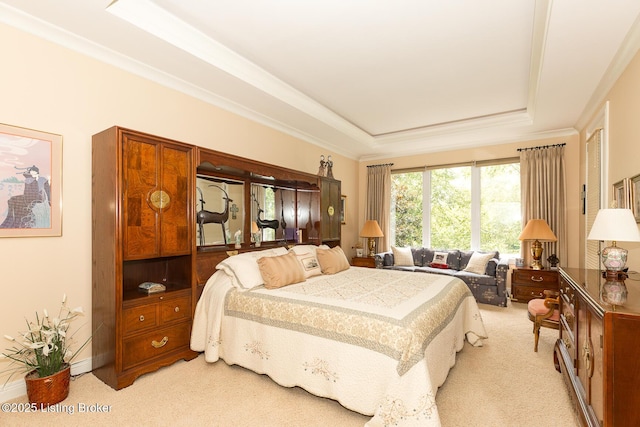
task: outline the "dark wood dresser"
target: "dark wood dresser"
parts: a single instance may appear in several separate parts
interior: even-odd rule
[[[561,268],[559,272],[559,287],[561,298],[560,336],[555,347],[554,357],[557,369],[563,374],[582,424],[586,426],[640,426],[640,393],[638,389],[640,382],[640,287],[637,283],[627,280],[628,299],[623,306],[614,306],[603,302],[601,294],[605,281],[598,270]]]

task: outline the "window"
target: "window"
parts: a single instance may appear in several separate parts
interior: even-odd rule
[[[520,243],[517,238],[521,230],[520,181],[519,162],[511,160],[507,162],[465,166],[442,167],[423,171],[396,172],[392,174],[391,242],[396,246],[420,246],[468,250],[498,250],[503,257],[519,257]]]

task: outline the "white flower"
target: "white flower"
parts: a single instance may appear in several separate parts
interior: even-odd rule
[[[44,314],[45,318],[48,318],[48,313],[47,309],[42,310],[44,311]]]
[[[66,302],[66,293],[63,294],[62,302],[63,306]]]
[[[10,341],[15,341],[15,337],[14,339],[13,337],[8,335],[4,335],[5,339],[6,339]]]
[[[70,312],[73,314],[84,314],[83,308],[80,306],[79,306],[75,308]]]
[[[32,342],[34,343],[29,342],[25,342],[24,345],[28,347],[34,349],[43,348],[47,345],[43,342]]]

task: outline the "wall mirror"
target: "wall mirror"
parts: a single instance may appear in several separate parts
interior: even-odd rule
[[[244,181],[203,175],[196,175],[196,241],[198,246],[223,245],[230,245],[235,243],[235,235],[237,231],[243,232],[245,210],[244,195]]]
[[[264,242],[275,241],[296,242],[298,237],[297,222],[296,189],[279,186],[267,185],[256,183],[251,183],[251,218],[252,224],[255,223],[259,240]]]

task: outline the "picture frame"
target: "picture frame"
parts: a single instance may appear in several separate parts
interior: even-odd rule
[[[629,197],[629,182],[627,178],[624,179],[613,184],[613,197],[612,208],[630,208]]]
[[[634,176],[629,179],[630,184],[631,202],[631,208],[633,212],[636,222],[640,224],[640,174]]]
[[[341,195],[341,207],[340,216],[341,224],[346,224],[346,203],[347,196],[345,195]]]
[[[0,123],[0,237],[56,237],[62,235],[62,139],[61,135]]]

